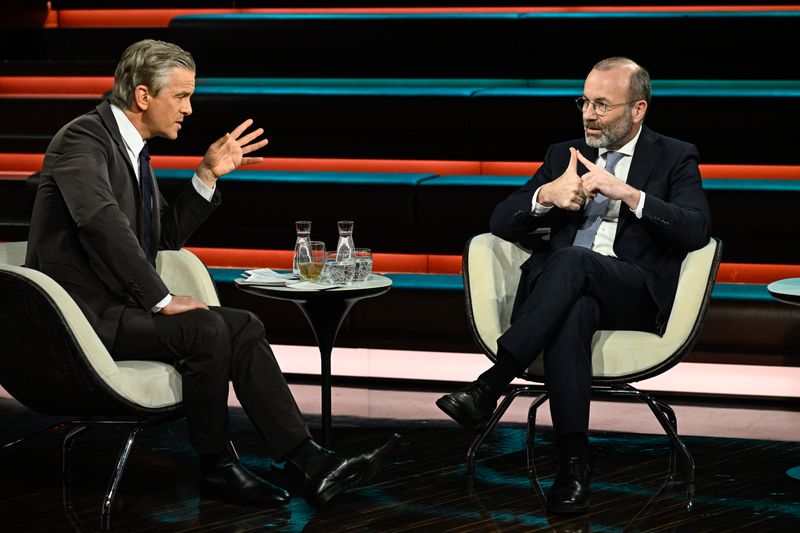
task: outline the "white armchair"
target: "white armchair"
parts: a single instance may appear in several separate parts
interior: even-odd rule
[[[1,450],[6,452],[41,434],[69,429],[63,441],[64,456],[63,467],[64,490],[69,491],[69,452],[75,438],[86,429],[99,424],[121,424],[131,428],[120,453],[101,508],[101,527],[106,530],[110,525],[111,507],[136,435],[145,427],[183,417],[181,375],[169,364],[146,360],[114,361],[76,303],[60,285],[43,273],[23,266],[26,242],[0,243],[0,385],[19,402],[42,414],[74,417],[37,433],[4,445]],[[207,270],[201,261],[187,250],[159,252],[157,259],[157,268],[171,292],[193,296],[211,305],[220,305],[216,290]]]

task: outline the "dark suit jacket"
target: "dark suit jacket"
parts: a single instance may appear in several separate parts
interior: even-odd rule
[[[111,350],[121,315],[126,307],[137,307],[148,311],[168,294],[168,290],[153,267],[147,261],[139,240],[141,204],[138,182],[108,102],[103,102],[94,110],[70,122],[55,135],[46,152],[32,215],[26,262],[27,266],[40,270],[60,283],[78,303],[106,346]],[[153,232],[160,249],[178,249],[220,202],[220,194],[216,192],[211,202],[205,201],[189,182],[171,207],[167,205],[154,180]]]
[[[681,264],[687,253],[708,244],[710,236],[710,211],[703,191],[698,165],[698,153],[693,145],[655,133],[643,127],[630,166],[627,183],[647,193],[642,216],[639,220],[625,205],[621,208],[613,249],[618,258],[636,265],[644,272],[648,288],[659,309],[653,331],[662,332],[672,307]],[[588,160],[595,161],[599,151],[587,145],[583,139],[553,145],[548,149],[542,166],[530,180],[496,207],[490,221],[492,233],[514,243],[526,233],[540,227],[550,227],[550,238],[542,253],[535,254],[524,264],[518,300],[527,296],[551,251],[572,245],[576,232],[586,215],[584,210],[570,211],[555,207],[545,216],[535,217],[530,214],[533,194],[540,186],[559,177],[566,170],[569,160],[569,147],[576,147]],[[587,171],[579,163],[579,174]]]

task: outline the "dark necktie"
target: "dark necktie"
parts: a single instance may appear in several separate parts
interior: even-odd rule
[[[146,142],[139,155],[139,180],[142,204],[140,225],[141,245],[149,262],[155,267],[155,258],[156,252],[153,243],[153,216],[152,212],[153,200],[153,178],[149,163],[150,157],[148,148]]]
[[[589,203],[586,209],[587,217],[577,232],[572,245],[579,246],[591,249],[598,230],[609,204],[609,199],[599,192]],[[622,153],[609,151],[605,153],[606,161],[605,169],[613,175],[615,166],[624,156]]]

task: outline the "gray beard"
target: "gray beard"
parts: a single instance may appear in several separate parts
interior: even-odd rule
[[[614,122],[606,125],[603,129],[600,137],[592,138],[585,134],[585,140],[588,146],[595,148],[603,148],[618,147],[619,142],[623,140],[631,131],[633,127],[633,121],[630,117],[626,115]]]
[[[585,134],[585,141],[588,146],[594,148],[603,148],[607,146],[606,139],[608,138],[604,132],[599,138],[592,138]]]

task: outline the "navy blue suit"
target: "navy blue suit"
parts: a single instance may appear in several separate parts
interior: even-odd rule
[[[621,208],[614,243],[615,258],[604,256],[588,249],[572,246],[576,231],[586,216],[584,210],[570,211],[554,207],[544,216],[534,217],[531,212],[533,194],[541,186],[559,177],[567,168],[570,158],[569,147],[576,147],[589,161],[597,160],[598,150],[587,145],[583,139],[553,145],[548,149],[542,166],[530,180],[496,207],[490,221],[492,234],[516,243],[525,234],[538,228],[550,228],[550,237],[545,246],[522,265],[521,277],[510,328],[498,341],[500,348],[516,359],[521,368],[527,368],[543,350],[547,382],[551,395],[551,409],[557,434],[587,430],[588,424],[589,386],[591,382],[591,338],[596,329],[626,329],[662,333],[673,304],[681,264],[687,253],[705,245],[709,242],[710,215],[698,167],[698,153],[693,145],[664,136],[643,127],[630,165],[627,184],[647,193],[641,220],[623,204]],[[579,175],[587,170],[579,165]]]

